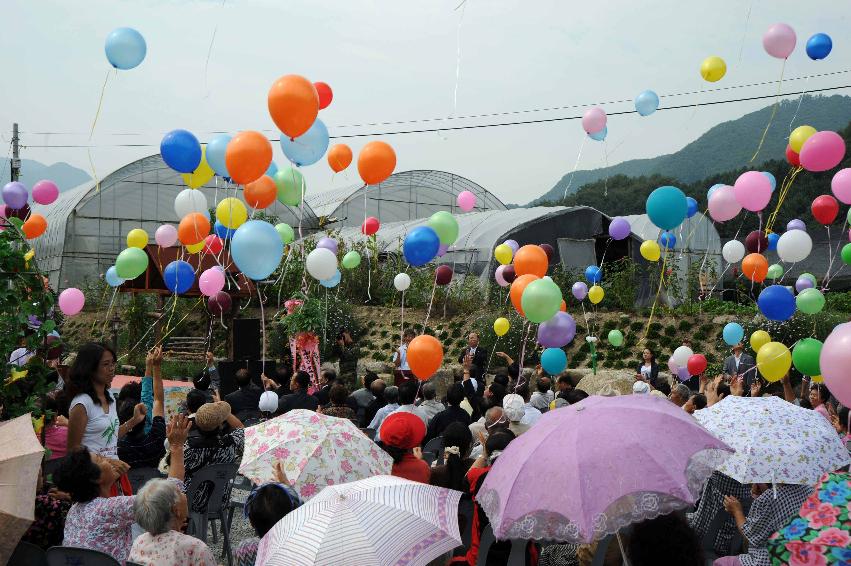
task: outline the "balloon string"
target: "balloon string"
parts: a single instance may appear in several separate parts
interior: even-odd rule
[[[579,164],[584,146],[588,136],[584,135],[581,143],[571,175],[568,185],[565,188],[563,196],[563,199],[566,199],[567,193],[571,186],[577,169]]]
[[[830,226],[826,224],[827,237],[828,241],[827,241],[829,261],[825,276],[822,283],[822,291],[827,291],[827,284],[832,266],[834,262],[835,256],[832,252],[832,244],[830,230]]]
[[[458,23],[456,40],[457,44],[456,69],[453,99],[453,111],[452,116],[456,116],[457,110],[458,90],[459,90],[462,55],[462,45],[461,41],[462,27],[466,6],[466,2],[464,2],[461,7],[461,12]]]
[[[497,335],[497,338],[495,342],[491,352],[489,356],[487,365],[484,373],[488,373],[489,371],[490,366],[494,353],[496,350],[500,340],[501,336]]]
[[[529,331],[531,328],[531,322],[527,321],[524,325],[523,340],[521,347],[520,357],[518,363],[518,381],[513,391],[517,391],[525,382],[525,376],[523,375],[525,352]]]
[[[791,121],[789,125],[789,132],[791,133],[795,121],[799,112],[804,95],[806,94],[808,89],[807,87],[810,76],[808,74],[805,79],[805,85],[802,91],[797,105],[796,110]]]
[[[266,342],[265,325],[265,320],[264,303],[262,295],[261,296],[259,281],[254,285],[257,291],[260,310],[261,318],[261,369],[261,373],[265,375]]]
[[[740,63],[742,59],[743,49],[747,33],[753,5],[753,0],[749,5],[747,13],[743,32],[742,37],[740,44],[740,48],[738,58],[738,62]]]
[[[644,335],[639,343],[643,343],[646,339],[649,332],[650,325],[651,325],[655,310],[660,295],[664,280],[664,276],[668,252],[667,247],[663,255],[663,260],[657,290],[651,309]]]
[[[837,243],[837,245],[833,253],[833,260],[835,260],[839,253],[839,249],[842,244],[842,240],[841,235],[845,230],[848,225],[848,220],[847,217],[840,232],[840,237]],[[844,266],[843,264],[838,271],[833,275],[828,277],[827,274],[823,282],[823,288],[825,291],[830,282],[841,270]],[[828,274],[829,276],[829,269]]]
[[[102,87],[95,115],[90,130],[89,141],[91,141],[93,136],[98,119],[102,108],[102,104],[104,99],[105,90],[111,70],[108,70],[106,73],[105,79]]]
[[[92,323],[89,333],[91,334],[93,333],[98,321],[98,317],[94,317]],[[108,286],[103,289],[102,295],[98,304],[102,305],[103,302],[108,291]]]
[[[781,187],[780,193],[776,207],[770,216],[766,224],[766,232],[771,231],[778,215],[780,209],[791,187],[799,173],[804,169],[800,165],[790,170]]]
[[[764,143],[768,131],[778,110],[779,104],[779,98],[780,96],[785,68],[786,59],[784,59],[782,65],[780,77],[778,84],[778,88],[771,114],[760,139],[758,146],[749,163],[753,163],[759,154]]]
[[[424,334],[428,323],[428,321],[432,307],[433,301],[435,295],[436,285],[436,276],[433,282],[433,287],[429,303],[425,320],[423,327]]]
[[[401,296],[401,311],[400,334],[400,346],[404,340],[404,321],[405,309],[404,311],[405,303],[405,290],[403,290]]]
[[[116,295],[118,291],[118,287],[115,287],[109,304],[106,313],[101,331],[101,336],[105,335],[106,329],[106,325],[109,321]],[[118,347],[117,343],[113,344],[113,348],[117,349]]]
[[[781,283],[788,273],[793,269],[797,262],[792,262],[788,269],[785,270],[778,283]]]

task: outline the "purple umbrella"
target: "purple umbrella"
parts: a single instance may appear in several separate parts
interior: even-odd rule
[[[576,404],[548,412],[530,429],[511,443],[496,462],[484,481],[477,498],[491,522],[497,539],[514,538],[589,543],[615,533],[625,526],[693,505],[709,475],[734,451],[697,424],[691,416],[669,401],[648,395],[629,395],[613,397],[592,396]],[[669,431],[663,443],[652,431]]]

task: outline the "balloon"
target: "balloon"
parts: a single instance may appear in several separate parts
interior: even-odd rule
[[[231,255],[238,269],[246,276],[253,280],[262,280],[272,274],[281,262],[283,251],[283,244],[277,230],[269,223],[258,220],[249,220],[240,226],[233,235],[230,249]],[[336,256],[333,261],[336,265]]]
[[[551,375],[556,375],[560,373],[565,369],[567,362],[567,358],[565,352],[558,348],[547,348],[542,352],[540,360],[541,365],[544,371]]]
[[[305,264],[306,269],[311,276],[318,280],[326,280],[332,278],[338,267],[336,254],[327,248],[321,248],[317,247],[309,253],[306,259]]]
[[[539,279],[529,283],[526,287],[522,294],[521,301],[521,307],[527,319],[532,322],[537,323],[542,323],[552,318],[558,312],[562,299],[561,289],[550,279]]]
[[[502,273],[503,277],[508,284],[512,283],[516,279],[517,275],[513,265],[505,265]]]
[[[222,315],[230,311],[232,303],[231,297],[225,291],[220,291],[213,296],[208,298],[207,305],[209,312],[214,315]]]
[[[820,195],[814,199],[811,206],[811,210],[814,218],[820,223],[826,226],[834,222],[839,212],[839,205],[836,199],[830,195]]]
[[[774,251],[777,249],[777,245],[780,237],[780,234],[775,233],[771,233],[767,235],[768,248],[766,248],[770,251]]]
[[[800,293],[805,290],[814,288],[815,283],[808,278],[803,277],[799,277],[796,281],[795,286],[796,291]]]
[[[766,259],[762,254],[756,253],[751,253],[743,259],[741,267],[743,275],[753,282],[763,282],[767,276],[768,268],[768,264]]]
[[[771,341],[771,338],[767,331],[761,330],[756,330],[750,337],[749,342],[754,352],[758,352],[762,346],[766,344]]]
[[[742,207],[737,199],[734,188],[729,186],[722,186],[714,192],[708,203],[709,213],[713,220],[720,222],[728,221],[733,218],[740,212]]]
[[[676,243],[676,238],[672,232],[663,232],[659,238],[659,242],[663,248],[667,249],[671,249],[675,247]]]
[[[780,259],[785,262],[798,262],[808,257],[812,249],[812,240],[806,231],[798,230],[789,230],[779,237],[777,248],[777,253]]]
[[[517,252],[519,250],[520,246],[516,241],[512,239],[509,239],[503,242],[503,243],[511,248],[513,254]]]
[[[398,273],[394,278],[394,286],[397,291],[404,292],[409,288],[411,284],[411,280],[409,275],[405,273]]]
[[[691,197],[687,197],[687,218],[692,218],[698,211],[699,207],[698,203],[695,199]]]
[[[819,312],[824,308],[825,302],[825,298],[820,290],[813,288],[809,288],[800,292],[796,298],[797,309],[806,314],[815,314]]]
[[[585,282],[575,282],[573,285],[571,290],[574,297],[581,301],[587,296],[588,292],[588,288]]]
[[[222,224],[220,222],[216,221],[214,225],[214,230],[216,235],[224,240],[232,238],[233,234],[235,233],[235,229],[230,229],[226,227]]]
[[[744,208],[751,211],[756,212],[763,210],[767,205],[771,197],[771,185],[767,178],[759,171],[747,171],[739,176],[734,185],[734,194],[738,203]]]
[[[799,275],[799,279],[805,279],[809,280],[812,284],[812,286],[816,286],[817,285],[817,281],[814,275],[806,272]]]
[[[347,144],[334,144],[327,152],[327,160],[331,169],[335,172],[340,172],[346,169],[351,164],[353,157],[352,149]]]
[[[194,189],[187,188],[182,190],[175,198],[174,206],[176,215],[178,219],[182,219],[187,215],[193,213],[209,214],[206,198],[202,192]]]
[[[189,173],[182,173],[181,176],[185,184],[191,188],[195,189],[199,188],[207,183],[215,176],[215,172],[210,166],[206,159],[206,146],[202,145],[201,148],[201,158],[200,162],[193,172]]]
[[[774,382],[778,381],[784,377],[790,369],[792,361],[792,357],[788,348],[780,342],[769,342],[759,349],[756,359],[758,372],[769,382]]]
[[[851,265],[851,243],[844,245],[841,251],[841,257],[843,262],[847,265]]]
[[[47,230],[47,220],[43,215],[36,213],[32,213],[29,217],[23,224],[21,229],[27,239],[35,239],[42,235]]]
[[[199,142],[195,135],[186,130],[180,129],[176,129],[166,134],[161,141],[160,149],[160,153],[166,165],[175,170],[182,173],[190,173],[194,172],[201,162],[202,156],[202,150]]]
[[[803,125],[794,129],[789,136],[789,142],[788,146],[796,153],[800,153],[802,147],[805,141],[809,138],[818,131],[813,127],[808,125]]]
[[[560,348],[565,346],[574,339],[576,331],[576,324],[572,316],[565,312],[559,311],[550,319],[539,325],[537,335],[537,342],[546,348]]]
[[[547,272],[549,262],[548,261],[546,252],[536,245],[523,245],[514,255],[514,259],[513,264],[517,275],[520,276],[526,274],[533,274],[539,277],[543,277]]]
[[[333,93],[331,87],[325,82],[318,81],[313,83],[314,87],[316,90],[319,100],[319,108],[320,110],[328,107],[331,103],[333,99]]]
[[[185,216],[180,222],[178,228],[178,236],[182,245],[193,245],[203,241],[210,231],[210,224],[206,217],[199,213],[192,213]]]
[[[216,208],[216,215],[217,221],[228,228],[236,229],[240,226],[247,220],[248,216],[247,210],[245,206],[239,199],[233,197],[229,197],[221,200]]]
[[[763,315],[770,320],[779,321],[785,321],[792,317],[796,307],[795,298],[792,294],[786,287],[779,285],[771,285],[762,290],[757,301],[758,306]]]
[[[495,319],[493,326],[494,331],[497,336],[503,336],[509,331],[510,327],[509,320],[503,317]]]
[[[846,149],[844,140],[837,132],[827,131],[819,131],[806,140],[799,154],[801,166],[808,171],[815,172],[827,171],[837,166],[844,159]]]
[[[832,49],[832,40],[827,34],[821,33],[817,33],[809,38],[806,44],[806,54],[813,60],[818,60],[825,59],[830,53]]]
[[[715,191],[719,188],[725,186],[724,184],[714,184],[707,192],[707,201],[711,198]]]
[[[317,118],[307,132],[293,139],[283,136],[280,139],[280,145],[286,157],[293,163],[298,166],[309,166],[319,161],[325,153],[329,144],[329,136],[327,128],[321,119]]]
[[[272,161],[266,171],[264,176],[273,177],[276,172],[277,174],[278,168],[278,167],[274,161]]]
[[[820,370],[826,384],[833,396],[846,406],[851,405],[851,376],[847,370],[851,365],[851,323],[844,323],[836,326],[824,342],[819,359]]]
[[[475,207],[476,203],[476,196],[471,192],[465,190],[458,194],[456,202],[459,208],[464,212],[470,212]]]
[[[359,174],[366,185],[373,185],[381,183],[389,177],[393,172],[396,166],[396,154],[392,147],[388,144],[382,141],[373,141],[366,144],[361,150],[358,157],[358,170]]]
[[[645,90],[636,97],[634,103],[636,111],[642,116],[647,116],[653,113],[658,109],[660,102],[658,95],[653,90]]]
[[[823,348],[823,343],[817,339],[811,338],[803,338],[793,347],[792,354],[792,363],[797,370],[804,375],[813,376],[821,374],[820,363],[820,355]]]
[[[744,336],[744,329],[739,323],[731,322],[725,325],[722,332],[723,338],[726,344],[732,346],[741,342]]]
[[[590,283],[598,283],[602,278],[602,271],[599,267],[595,265],[591,265],[586,268],[585,272],[585,276],[586,280]]]
[[[459,230],[458,224],[452,214],[447,211],[438,211],[431,216],[427,221],[427,225],[431,227],[438,235],[441,244],[450,245],[457,241]]]
[[[85,296],[78,288],[70,287],[61,292],[58,298],[58,305],[63,314],[69,316],[73,316],[77,314],[82,310],[85,303]]]
[[[277,188],[277,198],[283,204],[291,206],[298,206],[302,203],[303,192],[306,192],[307,186],[302,174],[296,169],[288,166],[278,171],[273,178]]]
[[[330,250],[336,256],[338,250],[338,246],[337,241],[332,238],[328,237],[322,237],[317,243],[316,248],[324,248]]]
[[[205,252],[209,254],[216,255],[222,251],[224,247],[224,241],[218,236],[214,234],[209,234],[211,235],[206,236],[203,242]]]
[[[279,130],[291,138],[295,138],[307,132],[316,119],[320,106],[319,95],[314,85],[304,77],[296,75],[285,75],[276,80],[270,89],[268,94],[267,101],[269,113]]]
[[[163,271],[163,280],[167,288],[174,293],[179,294],[184,294],[193,286],[195,279],[195,275],[194,270],[188,262],[180,260],[176,260],[169,263]]]
[[[776,179],[773,174],[767,171],[761,171],[760,173],[765,176],[768,180],[770,184],[772,193],[773,193],[776,188]]]
[[[654,241],[650,240],[646,240],[641,244],[640,248],[640,252],[643,258],[649,261],[658,261],[661,256],[661,251],[659,245]]]
[[[243,195],[246,202],[249,206],[255,209],[264,209],[270,206],[275,200],[277,196],[277,187],[272,177],[264,175],[257,180],[245,185]]]
[[[549,244],[543,243],[545,244],[540,244],[540,248],[545,252],[547,256],[548,262],[550,262],[553,260],[555,253],[555,249]]]
[[[607,121],[607,117],[605,112],[602,108],[594,107],[585,112],[582,119],[582,126],[586,133],[591,134],[598,132],[606,126]]]
[[[440,243],[439,235],[429,226],[417,226],[408,232],[403,243],[403,254],[405,259],[408,264],[416,267],[424,265],[430,261],[436,256]]]
[[[672,360],[676,363],[678,367],[686,367],[689,358],[695,354],[688,346],[680,346],[676,348],[671,356],[671,360]]]
[[[23,208],[27,204],[28,194],[26,187],[22,183],[15,181],[5,184],[2,193],[3,200],[10,208],[15,210]]]
[[[503,243],[497,246],[494,250],[494,256],[497,261],[502,265],[507,265],[512,261],[512,257],[513,253],[511,249],[508,245]]]
[[[205,241],[202,241],[195,244],[189,244],[184,246],[187,252],[191,254],[195,254],[199,253],[204,249],[205,245]]]
[[[448,252],[449,246],[441,243],[438,249],[437,257],[442,257]]]
[[[118,277],[115,266],[110,266],[105,274],[105,279],[108,285],[112,287],[117,287],[124,283],[125,280],[119,277]]]
[[[52,181],[48,180],[40,180],[33,185],[32,192],[33,201],[39,204],[48,205],[55,201],[59,194],[58,186]]]
[[[273,152],[271,144],[264,135],[256,131],[242,131],[232,138],[227,145],[225,153],[225,161],[227,169],[233,182],[239,184],[246,184],[256,180],[263,176],[269,167],[272,160]]]
[[[796,44],[796,35],[793,29],[786,24],[778,23],[769,27],[762,37],[763,46],[766,52],[773,57],[781,59],[787,59],[794,49]]]
[[[762,231],[756,230],[749,233],[745,240],[745,246],[748,252],[753,253],[761,253],[767,251],[768,247],[768,239]]]
[[[715,56],[710,56],[703,60],[700,69],[700,73],[703,79],[708,82],[716,82],[722,79],[726,73],[726,64],[722,58]]]
[[[624,339],[623,335],[621,331],[616,329],[612,329],[608,334],[608,340],[611,345],[615,347],[620,347],[623,343]]]
[[[597,132],[587,134],[592,140],[599,141],[604,141],[607,136],[608,130],[606,125],[602,129]]]
[[[126,241],[128,247],[143,248],[148,244],[149,239],[148,235],[144,230],[139,228],[131,229],[128,233]]]
[[[785,152],[785,156],[789,164],[795,166],[795,167],[800,166],[800,158],[799,153],[794,151],[791,147],[787,145]]]
[[[831,191],[836,198],[844,204],[851,204],[851,168],[844,168],[835,173],[831,181]],[[33,189],[33,196],[35,199],[35,186]]]
[[[510,298],[513,305],[518,312],[523,316],[525,316],[522,306],[522,297],[526,288],[531,282],[539,279],[536,275],[530,274],[526,274],[515,277],[517,278],[511,283],[510,290]]]
[[[510,283],[504,277],[504,272],[507,266],[505,265],[500,265],[496,268],[494,277],[499,286],[503,287],[507,287]]]
[[[706,359],[704,355],[700,354],[694,354],[688,358],[686,365],[689,375],[699,375],[703,374],[706,369],[708,364]]]
[[[441,367],[443,360],[443,349],[439,340],[431,335],[424,334],[416,337],[408,344],[407,351],[407,360],[412,372],[419,380],[424,381],[428,379]]]
[[[134,68],[140,64],[144,59],[146,54],[146,43],[143,36],[136,30],[128,27],[120,27],[112,31],[107,37],[105,43],[105,53],[108,61],[114,68],[122,70],[129,70]]]
[[[232,138],[229,134],[219,134],[211,139],[207,144],[204,155],[207,162],[214,171],[220,176],[225,178],[229,178],[230,174],[227,169],[225,159],[226,150],[228,145]]]
[[[742,260],[746,251],[744,244],[737,240],[731,240],[724,244],[722,251],[722,258],[729,263],[736,263]]]
[[[593,285],[588,291],[588,297],[591,303],[596,305],[602,301],[604,297],[605,293],[602,287],[598,285]]]
[[[453,274],[452,268],[448,265],[443,264],[437,267],[435,274],[435,284],[439,286],[443,286],[447,285],[451,282]]]
[[[795,230],[799,230],[806,231],[806,227],[804,222],[799,219],[792,219],[787,224],[787,231]]]
[[[684,193],[678,188],[671,186],[664,186],[656,189],[648,196],[646,203],[646,211],[649,218],[655,225],[664,230],[671,230],[680,225],[685,218],[688,210],[688,205]]]
[[[344,268],[348,269],[352,269],[356,268],[360,265],[361,261],[361,255],[356,251],[353,250],[346,253],[343,258],[341,263]]]
[[[374,235],[379,230],[380,226],[379,220],[374,217],[367,217],[361,227],[361,232],[369,236]]]
[[[611,238],[615,240],[622,240],[629,236],[631,229],[629,221],[625,218],[619,216],[612,218],[612,219],[609,225],[608,232]]]
[[[133,279],[146,271],[149,261],[146,252],[138,248],[127,248],[117,255],[115,264],[116,270],[116,274],[121,278],[126,280]]]
[[[767,277],[775,280],[783,276],[783,268],[778,264],[771,264],[768,268]]]
[[[330,279],[320,281],[320,285],[327,288],[332,288],[336,286],[340,283],[342,275],[338,268]]]

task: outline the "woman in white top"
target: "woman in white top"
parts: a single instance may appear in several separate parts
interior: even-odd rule
[[[642,353],[642,363],[638,367],[635,376],[636,381],[644,381],[655,387],[657,384],[659,368],[656,363],[654,354],[648,349],[644,349]]]

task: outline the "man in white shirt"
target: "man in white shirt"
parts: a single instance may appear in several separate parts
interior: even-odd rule
[[[403,332],[402,339],[402,343],[397,351],[393,355],[393,361],[395,368],[394,374],[395,378],[395,385],[398,386],[404,381],[413,378],[407,359],[407,351],[408,345],[417,335],[415,330],[408,328]]]
[[[461,354],[458,359],[458,363],[464,365],[467,358],[469,364],[471,377],[477,381],[477,389],[482,392],[484,388],[484,376],[488,362],[488,358],[486,350],[479,346],[479,333],[474,331],[468,335],[468,346]]]
[[[408,412],[414,414],[422,419],[423,423],[427,428],[428,422],[428,415],[424,410],[414,404],[419,387],[419,384],[414,380],[403,382],[398,388],[398,398],[399,404],[397,408],[386,415],[392,414],[398,412]],[[375,440],[379,442],[380,438],[379,430],[380,428],[380,422],[379,427],[375,428],[376,432]]]
[[[541,418],[542,412],[530,404],[530,392],[528,383],[524,383],[516,388],[516,393],[524,400],[524,414],[520,421],[521,425],[533,425]]]
[[[529,404],[543,413],[547,411],[554,398],[554,393],[551,389],[551,379],[545,375],[538,378],[536,385],[536,391],[532,393]]]
[[[390,414],[399,408],[398,400],[399,396],[398,388],[394,386],[385,388],[383,396],[387,403],[385,406],[379,409],[367,427],[376,431],[376,440],[377,438],[378,431],[384,419]]]
[[[427,416],[428,425],[430,424],[433,417],[440,412],[445,410],[445,405],[436,399],[436,387],[434,383],[430,382],[426,382],[421,386],[421,391],[423,399],[418,406]]]

